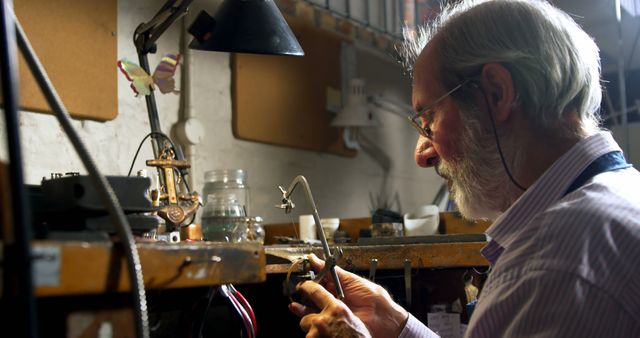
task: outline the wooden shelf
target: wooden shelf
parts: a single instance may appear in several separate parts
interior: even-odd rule
[[[172,243],[137,243],[146,288],[151,289],[183,288],[230,283],[240,284],[266,281],[265,263],[266,259],[262,245],[245,243],[241,244],[215,243],[204,242],[170,244]],[[122,249],[110,242],[54,241],[35,241],[33,245],[36,296],[49,296],[99,294],[113,292],[124,292],[130,290],[127,268]]]
[[[378,259],[377,269],[402,269],[406,259],[410,260],[412,269],[425,268],[445,268],[468,267],[479,267],[488,266],[488,263],[480,253],[481,248],[485,246],[487,242],[462,242],[460,243],[436,243],[393,245],[339,245],[343,253],[337,264],[348,270],[368,270],[372,259]],[[267,273],[286,273],[290,267],[290,263],[302,258],[306,255],[312,253],[322,257],[322,247],[302,246],[274,245],[265,247],[265,252],[267,256]]]

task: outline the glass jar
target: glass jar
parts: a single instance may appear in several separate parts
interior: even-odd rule
[[[220,193],[209,195],[209,199],[203,209],[201,222],[202,224],[202,238],[207,241],[226,242],[241,242],[246,240],[247,232],[247,223],[243,205],[238,200],[234,194],[225,194]]]
[[[249,206],[250,202],[249,197],[249,188],[247,184],[247,172],[242,169],[221,169],[217,170],[212,170],[205,172],[205,183],[202,190],[202,194],[204,203],[206,205],[211,196],[230,194],[234,195],[244,209],[244,215],[250,215],[249,210]]]
[[[265,231],[263,225],[263,219],[259,216],[254,216],[256,217],[247,218],[247,233],[246,240],[249,242],[256,242],[264,245],[265,235]]]

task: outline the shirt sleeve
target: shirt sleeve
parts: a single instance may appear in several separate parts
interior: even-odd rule
[[[416,318],[411,314],[409,314],[409,317],[405,326],[398,338],[439,338],[439,336],[432,331],[425,325]]]

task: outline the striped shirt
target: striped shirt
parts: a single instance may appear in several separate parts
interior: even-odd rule
[[[481,252],[492,263],[492,271],[485,284],[465,336],[468,337],[640,337],[640,173],[633,168],[605,172],[597,175],[573,192],[566,194],[567,189],[592,161],[604,154],[621,150],[609,133],[603,132],[581,141],[554,163],[486,232],[493,239]],[[426,337],[436,335],[411,315],[400,337]]]

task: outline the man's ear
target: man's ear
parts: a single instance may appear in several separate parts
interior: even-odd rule
[[[513,110],[516,95],[514,86],[510,72],[504,66],[499,63],[493,62],[484,65],[481,74],[481,85],[491,113],[492,113],[496,123],[499,124],[509,119],[510,115]]]

